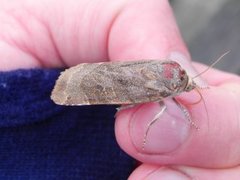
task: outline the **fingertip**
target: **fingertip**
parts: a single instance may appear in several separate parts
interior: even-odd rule
[[[114,22],[109,35],[109,39],[108,43],[110,60],[119,60],[150,59],[167,59],[171,51],[178,51],[185,55],[189,57],[188,51],[182,39],[173,15],[172,10],[168,2],[168,1],[151,0],[149,1],[130,1],[133,2],[123,9]]]
[[[149,180],[170,179],[186,180],[195,179],[211,179],[226,180],[224,179],[238,180],[240,177],[240,167],[238,166],[230,168],[224,169],[209,169],[192,167],[184,166],[158,166],[152,165],[144,164],[135,169],[134,172],[130,175],[129,179],[132,180],[138,179],[140,180],[144,179]]]
[[[143,164],[141,165],[134,170],[131,174],[129,178],[129,180],[133,180],[140,179],[138,180],[146,179],[146,177],[158,169],[159,169],[159,166],[155,165],[147,164]]]
[[[192,179],[191,177],[181,171],[177,170],[179,169],[174,169],[169,167],[159,166],[144,164],[140,166],[130,175],[129,179],[132,180],[138,179],[141,180],[145,179],[148,180],[169,179],[188,180]]]

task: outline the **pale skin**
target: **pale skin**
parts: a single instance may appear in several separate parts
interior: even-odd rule
[[[85,62],[97,62],[106,60],[163,59],[175,57],[176,60],[181,62],[191,76],[196,74],[191,67],[189,54],[176,25],[170,6],[166,0],[83,0],[43,0],[39,1],[33,0],[0,0],[0,70],[6,71],[21,68],[68,67]],[[201,76],[210,84],[210,89],[200,91],[205,99],[209,117],[206,116],[206,111],[202,103],[190,105],[198,100],[199,96],[195,91],[178,96],[178,100],[187,106],[200,130],[196,131],[185,121],[177,120],[172,117],[183,117],[170,100],[166,101],[170,114],[165,113],[158,122],[164,124],[156,124],[149,133],[145,150],[141,149],[145,126],[160,109],[158,103],[150,103],[138,106],[119,112],[116,119],[115,129],[117,140],[122,149],[130,155],[143,163],[131,174],[130,179],[155,179],[173,177],[189,179],[193,178],[206,179],[216,178],[221,179],[240,179],[240,102],[240,80],[239,76],[212,69]],[[200,72],[207,67],[198,63],[192,64]],[[226,60],[231,64],[231,58]],[[164,133],[165,129],[169,130]]]

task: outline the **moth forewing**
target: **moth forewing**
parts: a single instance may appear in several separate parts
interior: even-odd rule
[[[189,77],[177,62],[174,61],[144,60],[142,61],[113,62],[93,63],[86,63],[75,66],[66,70],[60,75],[52,92],[51,98],[56,104],[67,105],[81,105],[104,104],[135,104],[148,102],[159,101],[167,97],[174,96],[184,91],[189,82]]]

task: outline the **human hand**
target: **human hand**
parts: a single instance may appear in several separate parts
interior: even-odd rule
[[[192,76],[196,74],[189,62],[189,54],[181,38],[170,8],[167,1],[161,0],[102,1],[98,0],[65,1],[55,0],[29,1],[25,0],[12,2],[1,0],[0,5],[0,22],[1,26],[0,37],[0,66],[1,70],[9,70],[19,68],[72,66],[84,62],[95,62],[107,60],[162,59],[170,58],[179,62],[188,72]],[[180,111],[169,101],[168,111],[171,115],[164,114],[159,121],[152,126],[148,139],[145,151],[140,148],[143,139],[144,129],[154,114],[159,111],[159,106],[155,103],[144,104],[131,109],[126,110],[119,113],[116,122],[116,137],[121,147],[129,154],[138,160],[142,161],[143,165],[136,169],[131,176],[131,179],[143,179],[164,178],[172,176],[178,177],[208,179],[215,177],[238,179],[240,175],[239,171],[240,153],[239,112],[240,82],[239,77],[215,70],[211,70],[203,76],[212,87],[210,89],[201,91],[204,98],[209,116],[207,120],[206,112],[202,103],[188,106],[194,120],[200,128],[199,132],[191,128],[186,120],[179,114],[173,114]],[[182,94],[178,100],[189,105],[198,98],[192,91],[188,96]],[[193,64],[201,72],[205,67],[199,64]],[[180,116],[180,119],[175,119],[174,116]],[[146,165],[150,163],[154,165]]]

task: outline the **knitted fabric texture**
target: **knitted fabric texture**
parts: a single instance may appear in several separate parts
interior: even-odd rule
[[[134,161],[121,150],[116,143],[114,135],[114,116],[116,107],[112,106],[87,106],[71,107],[55,105],[50,98],[50,94],[56,80],[60,72],[60,69],[34,69],[32,70],[19,70],[8,72],[0,72],[0,165],[0,179],[83,179],[90,180],[101,179],[106,180],[110,179],[119,180],[127,178],[134,167]]]

